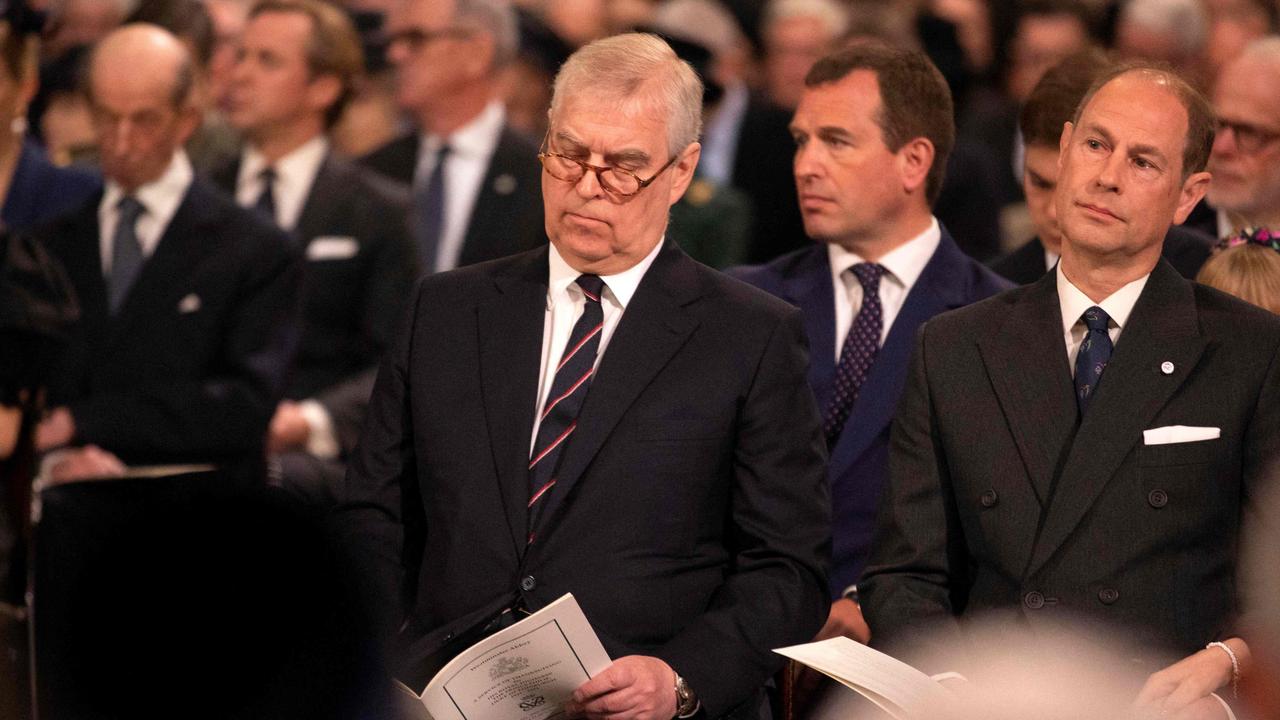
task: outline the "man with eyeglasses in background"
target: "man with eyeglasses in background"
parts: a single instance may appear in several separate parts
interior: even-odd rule
[[[1280,230],[1280,120],[1276,120],[1276,108],[1280,101],[1280,37],[1270,36],[1250,43],[1237,58],[1225,66],[1218,76],[1212,95],[1213,106],[1218,119],[1218,129],[1208,167],[1213,176],[1206,199],[1188,221],[1221,239],[1243,228],[1262,227]]]
[[[536,142],[507,127],[504,109],[498,95],[498,77],[518,49],[517,19],[509,0],[399,0],[388,16],[388,59],[395,69],[397,103],[412,117],[415,129],[362,158],[363,165],[413,188],[410,224],[418,246],[420,270],[426,275],[519,252],[545,244],[541,203],[538,195],[539,169],[535,161]]]
[[[378,376],[362,441],[348,475],[348,497],[338,516],[348,545],[360,553],[385,628],[402,627],[394,654],[400,679],[419,690],[441,664],[485,634],[572,592],[615,662],[579,688],[566,708],[570,717],[659,720],[695,715],[761,718],[764,683],[783,663],[770,649],[810,640],[827,615],[825,571],[831,543],[824,445],[817,408],[806,383],[807,355],[799,310],[695,262],[666,237],[668,211],[690,185],[699,158],[702,86],[695,72],[655,35],[625,34],[588,44],[566,61],[554,85],[541,181],[549,245],[526,253],[430,277],[422,282],[401,335]]]

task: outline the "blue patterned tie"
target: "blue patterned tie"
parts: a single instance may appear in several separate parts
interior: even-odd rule
[[[437,268],[437,254],[444,228],[446,191],[445,182],[445,166],[450,148],[445,144],[438,151],[435,165],[428,179],[416,189],[414,199],[420,267],[423,274],[433,274]]]
[[[538,522],[550,492],[556,483],[555,474],[560,460],[577,425],[577,418],[590,386],[603,327],[603,314],[601,299],[604,282],[599,276],[583,274],[576,281],[585,298],[583,313],[574,326],[554,376],[553,383],[545,404],[529,465],[530,499],[528,503],[528,544],[533,542]]]
[[[136,222],[146,209],[138,200],[130,196],[121,198],[117,206],[117,223],[114,234],[112,248],[112,266],[109,284],[109,306],[112,316],[118,312],[143,265],[142,249],[136,233]]]
[[[1086,310],[1080,319],[1088,327],[1076,359],[1075,382],[1076,396],[1081,417],[1083,417],[1090,399],[1095,392],[1103,372],[1112,354],[1113,346],[1108,331],[1110,318],[1099,306],[1093,306]]]
[[[882,265],[871,263],[859,263],[850,268],[862,286],[863,296],[861,307],[844,342],[835,373],[834,394],[824,414],[823,428],[829,448],[835,445],[857,399],[861,385],[867,377],[877,355],[883,326],[879,286],[886,269]]]

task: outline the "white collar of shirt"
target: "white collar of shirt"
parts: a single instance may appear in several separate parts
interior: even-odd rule
[[[143,205],[144,211],[136,222],[135,231],[144,258],[149,258],[154,252],[167,227],[183,200],[194,178],[194,170],[184,150],[177,150],[163,173],[155,180],[139,187],[131,195]],[[100,231],[100,255],[104,274],[110,274],[113,254],[113,243],[118,217],[118,203],[126,194],[122,187],[113,180],[107,179],[103,196],[98,209],[98,216]]]
[[[243,207],[253,207],[265,188],[260,174],[269,166],[275,170],[275,181],[272,188],[276,223],[282,228],[291,230],[296,226],[316,176],[329,150],[329,141],[322,135],[318,135],[271,164],[266,159],[256,148],[248,147],[244,152],[237,179],[236,200]]]
[[[1233,234],[1235,230],[1234,224],[1230,218],[1226,210],[1218,208],[1216,214],[1217,239],[1225,238]]]
[[[491,159],[499,142],[505,122],[505,112],[500,101],[491,102],[469,123],[460,128],[446,138],[434,135],[421,136],[414,182],[415,191],[428,182],[437,163],[440,148],[447,143],[449,151],[445,172],[445,212],[444,225],[436,255],[436,269],[442,271],[457,267],[461,256],[465,235]]]
[[[1046,248],[1043,251],[1044,255],[1045,267],[1046,272],[1053,269],[1060,259],[1060,255]]]
[[[1076,354],[1087,330],[1080,319],[1084,312],[1095,305],[1100,307],[1110,317],[1109,334],[1114,345],[1118,339],[1129,317],[1149,278],[1149,273],[1127,284],[1100,302],[1095,303],[1066,278],[1059,262],[1056,271],[1057,290],[1060,306],[1062,326],[1070,366],[1073,374]]]
[[[941,230],[936,218],[931,218],[929,227],[923,232],[884,255],[878,262],[887,271],[881,280],[879,288],[882,315],[881,346],[886,339],[895,319],[911,290],[941,242]],[[837,361],[851,325],[862,305],[862,286],[855,276],[845,271],[866,260],[835,243],[827,245],[834,292],[836,331],[835,356]]]
[[[549,266],[548,287],[543,333],[537,411],[544,407],[554,381],[554,375],[572,331],[585,306],[585,297],[574,281],[583,273],[572,268],[559,253],[554,244],[549,244],[548,262]],[[663,237],[639,263],[620,273],[600,277],[605,283],[602,299],[603,323],[595,362],[598,367],[613,334],[619,324],[624,311],[665,242]],[[537,436],[541,413],[535,411],[535,421],[530,440],[530,453]]]

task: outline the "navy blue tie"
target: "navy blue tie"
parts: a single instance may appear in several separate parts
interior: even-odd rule
[[[273,168],[267,167],[260,172],[259,177],[262,189],[254,205],[254,209],[273,224],[278,224],[274,194],[274,183],[276,179],[276,174]]]
[[[438,150],[435,166],[427,180],[416,189],[414,200],[420,267],[423,274],[431,274],[437,270],[437,255],[444,228],[446,195],[445,170],[449,147],[445,145]]]
[[[886,271],[882,265],[871,263],[859,263],[850,268],[864,289],[861,307],[851,326],[842,348],[836,369],[833,396],[825,411],[823,427],[829,447],[833,447],[838,439],[856,401],[861,385],[868,375],[877,355],[883,326],[882,309],[879,293],[879,283]]]
[[[117,223],[114,234],[112,248],[112,266],[109,287],[109,306],[111,314],[117,314],[138,275],[143,264],[142,248],[136,233],[136,221],[146,210],[140,202],[131,196],[121,198],[117,206]]]
[[[601,299],[604,282],[599,276],[583,274],[576,281],[585,296],[584,311],[574,326],[554,376],[552,387],[542,411],[540,423],[529,465],[530,498],[528,502],[528,543],[533,542],[538,523],[549,494],[556,484],[555,475],[559,461],[577,425],[577,419],[590,385],[603,327],[603,314]]]
[[[1076,396],[1080,414],[1082,418],[1090,400],[1095,393],[1101,377],[1112,354],[1113,346],[1108,330],[1110,318],[1104,310],[1094,305],[1084,312],[1081,318],[1087,329],[1076,359],[1075,382]]]

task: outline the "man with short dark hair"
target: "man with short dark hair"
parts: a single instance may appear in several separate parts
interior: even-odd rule
[[[190,100],[192,69],[186,48],[170,34],[154,25],[136,24],[114,31],[94,49],[88,78],[106,188],[83,207],[39,230],[40,237],[66,268],[81,302],[81,318],[49,395],[54,409],[37,429],[37,444],[46,450],[70,444],[97,444],[131,464],[212,463],[245,480],[261,476],[263,439],[296,344],[296,301],[301,267],[284,233],[236,205],[195,175],[181,147],[199,120]]]
[[[889,424],[904,382],[908,355],[917,328],[931,316],[992,295],[1010,286],[962,252],[929,210],[938,195],[954,135],[950,93],[943,77],[924,54],[870,42],[822,58],[810,71],[791,128],[796,142],[795,175],[806,232],[816,242],[766,265],[738,270],[736,275],[802,308],[812,354],[809,381],[823,415],[831,460],[828,471],[833,503],[834,565],[829,584],[834,602],[822,636],[846,635],[865,642],[868,636],[858,608],[855,584],[865,563],[881,490],[887,478]]]
[[[1071,56],[1049,70],[1030,94],[1022,110],[1019,122],[1025,149],[1022,184],[1029,214],[1036,235],[1018,249],[993,262],[991,266],[995,272],[1018,284],[1030,284],[1054,268],[1061,253],[1061,238],[1053,205],[1058,173],[1059,142],[1063,125],[1070,120],[1081,99],[1096,79],[1113,67],[1111,61],[1099,50],[1091,49]],[[1214,239],[1199,231],[1180,225],[1169,228],[1162,250],[1163,257],[1184,277],[1193,279],[1210,254]]]
[[[306,256],[307,276],[301,301],[303,311],[299,351],[282,401],[272,417],[268,447],[278,461],[282,484],[321,506],[334,503],[344,470],[342,459],[353,450],[360,412],[372,386],[372,371],[387,346],[392,329],[415,275],[415,255],[407,229],[408,190],[333,154],[326,132],[340,115],[363,68],[360,42],[352,24],[340,8],[317,0],[267,0],[256,5],[243,32],[232,72],[227,118],[247,139],[240,157],[214,175],[216,181],[234,195],[241,206],[255,209],[292,234]]]
[[[423,279],[396,347],[380,370],[360,448],[352,463],[339,519],[373,575],[386,626],[402,628],[401,677],[417,688],[468,643],[572,591],[614,662],[572,694],[568,717],[662,720],[692,716],[760,718],[764,683],[783,663],[771,649],[810,639],[826,615],[825,572],[830,525],[818,413],[805,386],[806,355],[800,313],[779,300],[692,261],[665,234],[668,212],[691,182],[699,155],[702,85],[692,69],[655,35],[623,34],[585,45],[563,65],[555,83],[542,181],[549,246]]]
[[[362,165],[413,188],[411,226],[422,272],[428,274],[516,253],[545,244],[542,207],[538,194],[537,142],[508,128],[498,92],[500,74],[516,53],[518,42],[516,14],[509,0],[397,0],[387,17],[388,59],[395,70],[397,102],[413,120],[415,131],[393,140],[361,159]]]
[[[1227,710],[1211,692],[1232,686],[1249,667],[1248,645],[1238,635],[1236,556],[1245,501],[1260,489],[1280,448],[1280,319],[1221,293],[1186,281],[1159,254],[1169,225],[1183,220],[1204,193],[1211,176],[1203,171],[1215,131],[1208,102],[1169,71],[1128,65],[1101,76],[1062,132],[1055,208],[1063,240],[1058,267],[1037,282],[929,321],[919,333],[909,384],[894,425],[890,477],[867,570],[859,586],[875,639],[903,655],[937,643],[963,643],[963,619],[987,615],[1033,630],[1077,623],[1106,633],[1152,673],[1137,704],[1176,717],[1223,717]]]

